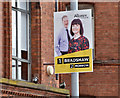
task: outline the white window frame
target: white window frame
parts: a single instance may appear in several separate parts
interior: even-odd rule
[[[16,29],[15,27],[16,31],[16,53],[15,57],[13,54],[12,57],[12,62],[13,64],[13,61],[15,61],[15,65],[12,64],[12,68],[12,69],[14,68],[15,70],[12,70],[12,75],[12,79],[19,80],[24,80],[21,78],[21,74],[20,69],[21,71],[20,66],[19,64],[18,66],[18,62],[20,62],[27,63],[28,65],[28,76],[27,78],[29,79],[23,81],[31,81],[31,3],[27,1],[28,2],[23,2],[26,3],[26,8],[26,10],[21,8],[18,8],[18,3],[20,3],[20,1],[18,0],[13,0],[14,6],[12,6],[12,11],[14,11],[16,16],[15,19],[16,17]],[[18,21],[17,17],[18,19],[18,12],[20,12],[26,14],[26,40],[27,46],[25,47],[29,47],[27,49],[27,59],[19,58],[18,55],[18,48],[19,50],[18,45],[18,36],[19,38],[18,33],[18,25],[19,25]],[[14,71],[15,73],[14,75],[13,73]],[[28,6],[29,4],[29,7],[27,7]],[[28,19],[29,17],[29,21]],[[12,29],[14,29],[13,27]]]

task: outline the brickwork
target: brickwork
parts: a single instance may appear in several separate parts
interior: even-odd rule
[[[118,96],[118,66],[104,65],[98,64],[94,64],[94,72],[92,73],[82,73],[78,76],[80,76],[79,79],[80,80],[79,84],[80,88],[79,87],[80,91],[80,95],[83,96]],[[69,89],[71,92],[71,74],[63,74],[61,75],[61,79],[62,83],[64,81],[66,84],[66,89]]]
[[[118,15],[119,19],[118,20],[119,23],[118,28],[118,58],[120,61],[120,1],[118,7],[118,13],[119,11]],[[118,93],[120,97],[120,85],[118,85]],[[120,84],[120,75],[118,74],[118,84]],[[120,65],[118,68],[118,72],[119,74],[120,72]]]
[[[66,84],[65,90],[66,89],[70,90],[70,95],[71,93],[71,74],[60,74],[60,78],[59,76],[60,80],[60,83],[65,82]]]
[[[12,17],[11,3],[6,2],[8,3],[1,2],[0,5],[0,14],[1,12],[0,17],[0,33],[1,31],[0,36],[0,40],[1,38],[0,44],[1,42],[0,47],[0,56],[1,54],[0,58],[0,62],[1,70],[0,72],[3,72],[1,73],[2,77],[7,78],[11,78],[12,70],[11,71],[12,65],[12,29],[11,24],[12,26],[11,21],[12,23],[11,15]]]
[[[95,3],[95,56],[96,60],[109,60],[118,59],[118,3]],[[112,57],[111,55],[112,53]]]
[[[2,85],[2,89],[1,90],[3,94],[6,94],[10,96],[10,95],[13,96],[20,96],[25,97],[23,96],[28,97],[36,97],[40,96],[38,97],[43,96],[45,97],[46,95],[46,97],[51,96],[67,96],[67,95],[55,93],[53,92],[51,92],[47,91],[49,92],[45,91],[39,90],[34,89],[24,88],[14,86],[10,86]]]
[[[1,88],[2,95],[7,96],[12,96],[17,97],[17,96],[21,97],[19,96],[24,97],[36,97],[40,96],[38,97],[42,96],[46,97],[51,96],[69,96],[69,91],[64,89],[64,90],[62,89],[51,87],[40,84],[36,84],[22,81],[15,81],[2,78],[1,80],[0,78],[0,82],[2,85],[2,90]]]
[[[54,61],[54,19],[53,17],[54,13],[53,13],[55,10],[55,2],[51,3],[53,2],[41,2],[40,6],[41,4],[41,83],[44,84],[55,87],[59,87],[59,82],[60,81],[56,80],[55,75],[49,76],[48,77],[46,70],[47,72],[47,67],[48,65],[45,64],[53,63]],[[51,66],[55,67],[53,65],[49,65]]]
[[[32,78],[36,76],[39,78],[39,83],[48,85],[49,86],[58,87],[59,83],[59,81],[56,81],[55,76],[56,75],[48,76],[46,70],[47,72],[47,65],[43,64],[46,63],[53,63],[54,61],[54,55],[53,51],[54,47],[54,28],[53,17],[53,13],[55,9],[53,6],[55,6],[55,3],[45,3],[33,2],[35,3],[31,3],[32,8],[31,11],[31,41],[32,63]],[[51,66],[53,66],[52,64]]]
[[[119,16],[118,21],[119,22],[118,29],[118,59],[120,59],[120,13],[118,13],[118,18]],[[118,7],[118,12],[120,12],[120,1]]]
[[[4,32],[3,34],[3,28],[2,30],[3,26],[2,22],[3,23],[2,21],[4,20],[1,18],[3,18],[2,9],[3,5],[2,4],[4,3],[0,2],[0,77],[2,77],[4,73],[3,72],[3,47],[2,49],[3,45],[3,40],[4,36],[3,38],[4,34],[3,36]]]
[[[41,23],[40,16],[41,12],[40,11],[40,4],[36,2],[32,2],[31,5],[31,53],[32,67],[32,73],[31,71],[32,75],[32,79],[33,78],[37,76],[39,79],[39,83],[41,83],[41,80],[40,82],[41,78],[41,31],[40,27],[41,29],[40,21]]]
[[[118,96],[118,66],[109,66],[105,65],[97,66],[97,63],[94,68],[94,72],[92,73],[84,73],[80,74],[80,94],[82,95],[97,96]]]

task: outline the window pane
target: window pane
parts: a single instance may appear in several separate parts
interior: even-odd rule
[[[88,9],[92,9],[92,18],[94,14],[94,8],[92,4],[79,4],[78,7],[79,10]]]
[[[28,72],[31,71],[27,69],[31,69],[27,66],[29,65],[28,63],[24,63],[24,61],[23,63],[24,59],[29,60],[29,56],[28,54],[29,48],[28,50],[29,44],[29,32],[28,34],[29,30],[29,14],[25,13],[22,12],[18,10],[19,11],[16,11],[12,10],[12,55],[16,57],[15,59],[17,60],[12,60],[12,79],[25,80],[31,80],[29,79],[28,78]],[[18,4],[17,5],[16,7],[20,8],[21,9],[25,10],[29,10],[29,0],[23,0],[25,1],[19,2],[22,0],[16,0],[12,0],[12,5],[14,8],[16,4]],[[16,58],[21,58],[22,61],[18,61],[20,60]],[[16,2],[15,4],[15,1],[17,1],[17,3]],[[27,1],[27,3],[25,2]]]
[[[26,59],[27,61],[28,57],[28,51],[22,50],[21,51],[21,58]]]
[[[29,0],[24,0],[24,2],[22,1],[21,3],[21,0],[17,0],[17,7],[24,10],[29,10]],[[27,1],[27,2],[26,3],[26,1]]]
[[[12,7],[15,7],[15,0],[12,0]]]
[[[29,10],[29,0],[27,0],[27,10]]]
[[[12,55],[15,56],[16,56],[16,12],[14,11],[12,11]]]
[[[18,62],[19,65],[18,70],[18,77],[21,81],[21,79],[24,80],[28,80],[28,63],[22,62]]]
[[[93,5],[91,4],[79,4],[78,6],[79,10],[84,9],[93,9]]]
[[[16,61],[14,60],[12,60],[12,79],[16,79]]]
[[[70,11],[70,5],[67,5],[66,7],[66,11]]]
[[[18,62],[18,80],[21,80],[21,67],[22,63],[20,62]]]
[[[27,22],[27,17],[25,13],[18,12],[18,58],[21,58],[28,59],[27,55],[28,53],[27,54],[28,50],[28,43],[27,39],[29,39],[26,37],[30,35],[27,35],[27,27],[28,29],[26,22],[27,24],[26,20]],[[23,54],[24,52],[25,54],[26,55]]]
[[[27,57],[28,61],[30,59],[29,57],[29,53],[30,49],[29,51],[30,45],[29,47],[30,43],[30,39],[31,39],[29,32],[30,32],[29,29],[30,29],[29,26],[29,14],[27,14],[27,43],[28,43],[27,47],[28,53],[27,52],[28,59]]]
[[[21,38],[22,40],[21,41],[22,45],[21,46],[22,50],[28,51],[27,50],[28,47],[27,46],[27,30],[26,32],[28,25],[27,27],[26,20],[27,22],[27,18],[26,14],[22,13],[21,14]]]

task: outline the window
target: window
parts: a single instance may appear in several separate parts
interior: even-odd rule
[[[28,2],[28,0],[25,2],[20,2],[20,0],[12,0],[12,79],[21,80],[25,80],[30,81],[31,79],[31,66],[30,45],[30,17],[31,17],[30,14],[30,2]]]
[[[94,8],[93,4],[89,4],[79,3],[78,6],[78,10],[91,9],[92,11],[92,37],[93,35],[92,39],[92,43],[93,43],[92,45],[93,49],[92,47],[93,51],[93,60],[95,57],[94,44]],[[66,6],[66,11],[69,11],[70,9],[70,4]]]

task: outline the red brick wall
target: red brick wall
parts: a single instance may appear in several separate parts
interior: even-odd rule
[[[39,83],[41,83],[41,28],[40,30],[41,26],[40,24],[41,20],[40,19],[41,15],[40,8],[40,4],[36,2],[32,2],[31,5],[31,53],[32,67],[32,73],[31,71],[32,75],[32,78],[36,76],[39,78]]]
[[[119,22],[118,29],[119,27],[118,32],[118,38],[119,36],[118,45],[119,45],[118,50],[118,57],[120,60],[120,1],[119,4],[119,11],[118,9],[119,13],[118,17],[119,15],[119,20],[118,20]],[[118,83],[120,84],[120,77],[119,79],[120,75],[118,75]],[[119,84],[118,87],[119,91],[118,92],[120,97],[120,86]],[[120,65],[118,68],[118,72],[120,73]],[[119,62],[120,62],[120,61],[119,60]]]
[[[1,72],[0,70],[0,75],[5,78],[11,78],[12,76],[12,23],[11,25],[12,21],[12,17],[11,19],[12,14],[11,3],[9,2],[10,3],[6,2],[7,3],[3,2],[0,2],[0,41],[1,39],[0,44],[0,66]]]
[[[58,87],[59,86],[59,82],[57,79],[56,81],[55,74],[51,76],[48,76],[46,70],[48,65],[45,64],[53,63],[54,61],[54,19],[53,17],[55,9],[55,2],[41,2],[41,83],[47,85],[55,87]],[[52,66],[54,65],[49,65]]]
[[[94,68],[93,73],[81,73],[80,76],[80,95],[83,96],[118,96],[118,77],[119,72],[118,69],[119,62],[117,61],[114,63],[109,62],[109,61],[116,60],[118,60],[120,56],[119,55],[118,50],[119,52],[118,33],[118,2],[98,2],[94,3],[94,7],[95,13],[94,11],[95,25],[95,60],[99,60],[101,63],[101,59],[104,63],[105,59],[108,63],[106,64],[98,63],[94,63]],[[69,74],[62,74],[60,77],[60,82],[61,82],[65,81],[67,85],[66,88],[67,89],[71,90],[71,75]],[[117,63],[118,63],[118,64],[114,64]]]
[[[60,74],[60,78],[59,76],[60,80],[60,83],[65,82],[66,86],[65,89],[66,89],[70,90],[70,94],[71,94],[71,74]]]
[[[92,73],[80,73],[79,76],[79,86],[80,92],[79,90],[80,96],[118,96],[118,66],[112,66],[108,64],[109,65],[105,64],[106,65],[102,64],[103,65],[99,64],[94,64],[94,72]],[[69,89],[71,93],[71,74],[62,74],[61,77],[61,82],[63,82],[63,80],[66,84],[66,89]]]
[[[38,3],[34,2],[33,4],[32,2],[32,8],[31,13],[32,17],[31,26],[32,24],[31,33],[31,38],[32,46],[31,44],[32,56],[32,77],[37,76],[39,77],[39,83],[44,84],[49,86],[58,87],[59,82],[60,81],[56,80],[55,75],[48,76],[46,70],[47,72],[47,65],[46,64],[55,62],[54,61],[54,24],[53,13],[55,10],[55,3],[53,2],[44,2]],[[50,65],[53,66],[53,65],[54,64]]]
[[[0,77],[2,77],[4,73],[3,72],[3,47],[2,49],[3,45],[3,38],[4,34],[3,36],[4,32],[3,34],[3,28],[2,30],[3,26],[3,21],[2,23],[3,19],[3,13],[2,15],[3,11],[3,9],[2,11],[3,7],[2,4],[4,3],[0,2]]]
[[[108,60],[118,59],[118,5],[117,1],[116,3],[110,3],[106,2],[108,3],[95,3],[95,56],[96,60],[106,60],[110,59]]]
[[[118,66],[107,66],[107,63],[104,67],[104,65],[99,66],[98,64],[94,64],[94,72],[92,73],[81,73],[80,76],[80,94],[82,95],[97,96],[118,96]]]
[[[119,23],[118,28],[118,59],[120,60],[120,3],[119,1],[118,13],[119,11],[118,15],[119,19],[118,20]],[[120,74],[119,76],[120,70],[120,66],[118,66],[118,84],[120,84]],[[120,85],[118,85],[118,93],[120,97]],[[120,61],[119,61],[119,62],[120,62]]]
[[[10,85],[2,84],[2,90],[1,88],[0,98],[2,96],[6,98],[9,96],[15,96],[12,98],[16,97],[19,98],[23,98],[28,97],[26,98],[37,97],[41,97],[56,96],[65,96],[63,97],[69,96],[69,93],[66,89],[66,93],[61,92],[57,91],[54,90],[62,90],[60,89],[52,88],[52,90],[50,90],[51,88],[46,86],[46,88],[47,88],[49,89],[45,89],[44,85],[42,88],[43,89],[35,88],[23,87],[24,84],[23,82],[23,85],[19,86]],[[39,87],[41,86],[40,84]]]

